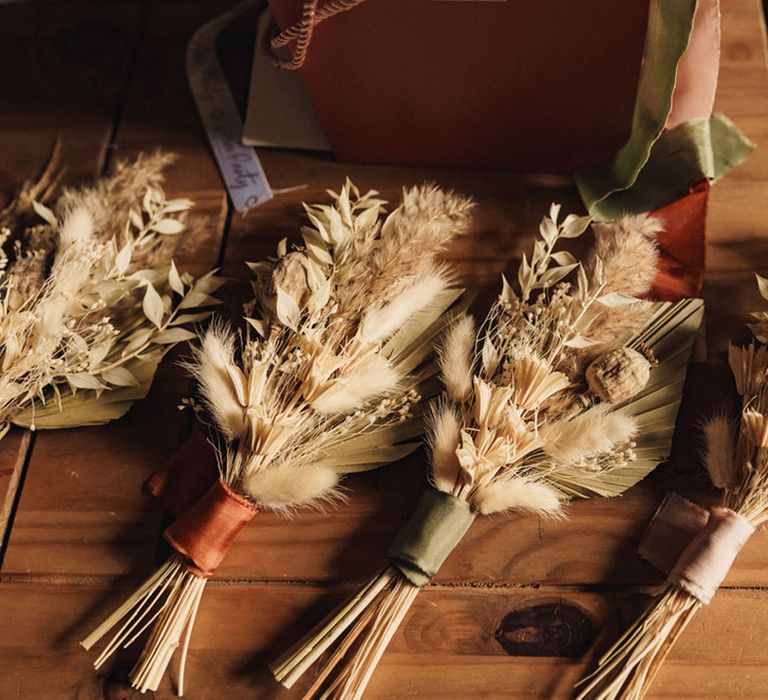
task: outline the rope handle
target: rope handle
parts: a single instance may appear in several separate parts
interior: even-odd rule
[[[287,70],[297,70],[305,63],[315,28],[324,21],[336,15],[347,11],[366,1],[364,0],[329,0],[319,7],[319,0],[304,0],[301,19],[297,22],[276,34],[269,40],[269,48],[272,62],[276,67]],[[275,53],[277,49],[285,47],[292,42],[296,42],[291,58],[281,58]]]

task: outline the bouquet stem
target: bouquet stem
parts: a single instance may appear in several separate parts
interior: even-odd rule
[[[586,684],[576,697],[576,700],[640,700],[644,697],[667,656],[688,624],[698,611],[702,604],[698,599],[672,585],[668,585],[659,596],[600,660],[596,670],[581,681],[579,685]]]
[[[129,675],[132,686],[142,692],[156,690],[175,650],[181,645],[181,656],[179,670],[178,695],[183,695],[186,658],[191,634],[199,605],[207,580],[189,572],[181,559],[176,556],[172,556],[133,593],[123,604],[86,638],[81,643],[85,649],[89,649],[118,624],[123,621],[95,662],[94,667],[99,669],[119,647],[127,648],[152,625],[152,631],[139,659]]]
[[[332,653],[322,666],[314,682],[303,697],[336,698],[355,700],[361,697],[379,661],[420,589],[408,581],[395,568],[387,567],[358,592],[351,600],[323,621],[292,649],[271,666],[275,678],[289,689],[306,670],[326,652],[333,647]],[[338,666],[342,666],[333,679],[328,681]]]

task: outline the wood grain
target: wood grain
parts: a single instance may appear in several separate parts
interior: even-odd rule
[[[249,293],[246,261],[262,258],[301,223],[301,200],[320,201],[348,175],[362,188],[373,187],[394,202],[401,186],[431,180],[478,198],[472,232],[447,254],[478,292],[478,310],[491,297],[501,273],[513,267],[531,241],[543,210],[554,199],[572,211],[582,208],[573,188],[561,178],[535,179],[504,173],[347,166],[318,155],[286,152],[261,153],[271,184],[278,190],[304,185],[243,216],[228,214],[225,196],[186,85],[182,54],[191,31],[232,4],[228,1],[83,4],[65,2],[0,9],[0,36],[16,48],[7,95],[11,109],[0,115],[0,142],[5,152],[0,183],[13,183],[40,165],[56,128],[63,130],[75,178],[95,174],[105,159],[160,147],[181,153],[166,186],[173,195],[191,196],[211,221],[206,234],[180,255],[185,268],[200,272],[214,264],[224,242],[223,273],[232,278],[225,312],[234,316]],[[642,607],[661,576],[634,555],[637,539],[663,492],[671,487],[704,502],[716,499],[698,467],[693,426],[701,412],[717,404],[730,379],[716,363],[693,368],[673,460],[623,498],[572,504],[567,522],[554,523],[533,518],[494,518],[477,522],[430,587],[422,592],[370,685],[370,698],[568,697],[570,687],[597,651],[605,648]],[[123,682],[130,654],[99,675],[76,642],[163,556],[163,512],[139,490],[143,479],[183,441],[190,424],[175,408],[187,385],[182,373],[168,361],[161,371],[149,398],[112,426],[37,435],[0,577],[0,619],[14,634],[0,635],[0,698],[134,698]],[[424,482],[423,461],[418,455],[388,469],[350,479],[351,502],[331,516],[303,513],[290,521],[262,513],[244,530],[204,596],[187,671],[190,698],[300,696],[274,686],[263,667],[377,568],[393,535],[408,516]],[[757,0],[731,0],[723,5],[723,60],[717,104],[762,148],[713,189],[709,219],[708,272],[705,284],[708,345],[712,359],[721,358],[728,335],[760,301],[751,277],[756,260],[768,259],[764,232],[768,216],[768,78],[762,21]],[[768,673],[763,637],[768,625],[768,548],[761,532],[742,553],[713,605],[698,616],[657,679],[652,698],[765,698]],[[222,62],[231,69],[250,63],[251,24],[248,18],[232,27],[221,44]],[[6,437],[0,463],[0,493],[12,475],[20,436]],[[122,47],[140,47],[135,63],[126,64]],[[30,25],[41,38],[33,49],[25,38]],[[154,696],[171,698],[172,677]],[[37,97],[24,88],[34,80],[39,85]],[[242,101],[242,70],[234,85]]]
[[[589,662],[590,653],[575,658],[562,653],[549,656],[510,656],[496,637],[509,614],[522,614],[534,607],[546,605],[569,612],[549,616],[572,632],[573,610],[589,618],[597,635],[597,649],[605,649],[606,639],[618,633],[641,608],[648,598],[628,593],[602,594],[549,588],[490,588],[462,589],[437,586],[421,592],[385,656],[366,697],[377,698],[466,698],[477,694],[487,698],[564,698]],[[44,698],[48,700],[135,697],[123,684],[129,663],[96,675],[77,641],[86,630],[85,617],[106,613],[124,591],[86,584],[0,584],[0,615],[16,633],[0,637],[0,686],[4,698]],[[298,697],[301,688],[285,691],[270,678],[263,668],[291,638],[291,619],[313,617],[312,608],[324,607],[349,594],[349,588],[320,589],[301,585],[232,585],[211,583],[206,591],[188,659],[188,699],[193,700],[223,696],[274,699]],[[764,591],[721,591],[709,609],[696,618],[658,678],[653,698],[763,698],[768,672],[760,639],[768,622],[768,600]],[[174,665],[154,698],[171,698],[176,671]],[[716,645],[712,643],[713,631],[738,629],[740,634],[722,633]],[[532,629],[518,631],[518,640],[537,632]]]

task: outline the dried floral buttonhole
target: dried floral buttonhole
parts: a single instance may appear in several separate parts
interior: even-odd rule
[[[176,521],[165,536],[177,549],[164,566],[82,644],[88,649],[117,624],[117,632],[96,661],[98,667],[121,645],[132,642],[145,626],[153,625],[149,639],[129,678],[138,690],[156,689],[176,647],[182,645],[179,693],[183,692],[184,660],[197,608],[205,583],[238,530],[260,508],[286,513],[305,506],[322,506],[340,498],[339,479],[343,474],[372,469],[399,459],[419,446],[413,439],[423,431],[423,402],[438,391],[437,368],[431,359],[434,341],[463,306],[450,269],[437,259],[450,241],[468,229],[471,201],[429,185],[405,190],[400,206],[382,218],[384,202],[373,191],[363,195],[348,181],[329,205],[306,206],[309,224],[302,229],[303,244],[289,248],[286,239],[279,244],[277,258],[250,266],[256,274],[253,301],[247,305],[245,324],[240,336],[223,324],[213,324],[202,338],[189,367],[198,384],[203,417],[210,425],[219,452],[221,479],[211,492]],[[215,521],[215,513],[234,513],[235,527]],[[207,499],[221,507],[212,514]],[[212,551],[216,550],[216,562],[207,565]]]
[[[726,519],[748,535],[768,521],[768,351],[764,345],[768,340],[768,312],[760,311],[752,314],[754,322],[749,324],[756,339],[745,347],[729,346],[728,359],[741,405],[741,414],[735,417],[722,412],[705,419],[702,428],[704,448],[703,461],[713,485],[722,490],[720,507],[710,512],[709,519],[714,520],[712,513],[716,513],[717,522]],[[645,696],[662,664],[687,626],[706,601],[681,588],[677,582],[668,579],[648,608],[599,661],[596,670],[580,682],[579,699],[603,700],[622,698],[637,700]],[[768,301],[768,280],[758,275],[757,280],[761,296]],[[739,549],[732,547],[725,565],[730,565]],[[719,560],[716,550],[710,550],[710,560]],[[711,541],[723,540],[722,535],[712,533]],[[714,584],[708,594],[717,589]]]
[[[4,434],[12,424],[30,428],[59,428],[103,423],[122,416],[135,400],[145,397],[162,356],[175,344],[195,336],[188,327],[209,314],[198,309],[217,303],[211,295],[222,283],[211,273],[197,280],[178,271],[171,257],[182,234],[194,235],[185,217],[192,204],[188,199],[167,200],[161,186],[163,169],[173,160],[170,155],[158,154],[119,164],[113,175],[81,188],[64,190],[57,198],[56,159],[37,182],[27,182],[16,197],[0,214],[0,429]]]
[[[568,252],[555,249],[560,241],[582,235],[590,221],[571,215],[560,222],[558,205],[543,219],[531,258],[524,257],[518,271],[518,293],[504,280],[502,292],[479,329],[468,314],[459,318],[446,333],[438,356],[445,392],[432,406],[429,430],[431,484],[410,521],[396,539],[388,553],[390,564],[350,601],[271,667],[276,678],[288,688],[316,661],[323,660],[305,697],[360,698],[381,656],[422,585],[426,585],[478,515],[517,511],[548,517],[563,517],[563,503],[572,497],[617,496],[642,478],[668,455],[689,354],[701,318],[702,304],[694,299],[674,304],[639,301],[637,297],[648,292],[656,270],[658,220],[635,215],[595,227],[595,246],[583,266]]]

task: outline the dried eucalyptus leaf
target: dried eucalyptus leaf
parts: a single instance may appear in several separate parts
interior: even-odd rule
[[[146,289],[142,305],[143,310],[147,318],[158,328],[162,328],[162,321],[165,309],[162,298],[151,283],[148,283]]]
[[[185,314],[180,315],[171,321],[168,325],[171,327],[197,323],[210,317],[211,313],[210,311],[197,313]]]
[[[87,373],[73,373],[71,374],[66,374],[65,377],[70,386],[76,389],[87,389],[100,390],[105,388],[105,385],[94,376]]]
[[[174,213],[188,210],[192,207],[194,203],[192,200],[184,198],[178,198],[176,199],[168,200],[163,207],[163,213]]]
[[[106,382],[115,386],[139,386],[139,381],[131,372],[124,367],[114,367],[101,372],[101,376]]]
[[[564,221],[561,229],[560,236],[567,239],[576,238],[582,235],[587,229],[591,222],[591,217],[587,216],[583,217],[579,217],[570,213]]]
[[[127,271],[130,265],[133,253],[133,244],[128,241],[120,250],[115,259],[115,270],[121,275]]]
[[[172,290],[183,296],[185,292],[185,288],[174,262],[172,259],[168,274],[168,281]]]
[[[161,332],[152,338],[152,342],[159,344],[174,344],[190,340],[196,337],[196,334],[183,328],[171,328]]]
[[[276,288],[276,313],[278,318],[284,325],[293,330],[297,328],[301,313],[297,303],[291,296],[280,287]]]
[[[757,273],[756,275],[757,282],[760,294],[764,299],[768,300],[768,278],[763,277]]]
[[[203,293],[194,292],[190,292],[182,299],[177,308],[181,310],[182,309],[202,307],[217,305],[223,303],[219,299]]]
[[[152,225],[152,230],[164,235],[175,235],[181,233],[185,228],[185,224],[177,219],[169,218],[165,218],[158,221]]]

